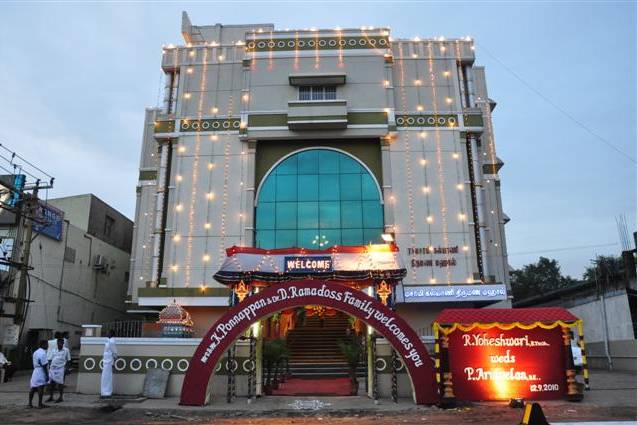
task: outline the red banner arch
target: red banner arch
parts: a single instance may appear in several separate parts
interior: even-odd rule
[[[306,305],[321,305],[331,307],[361,319],[375,329],[386,338],[402,358],[411,379],[416,404],[436,404],[439,399],[432,362],[426,348],[416,333],[400,316],[378,301],[362,292],[332,281],[300,280],[269,287],[257,294],[249,297],[239,304],[231,308],[211,327],[193,355],[182,386],[180,405],[204,405],[209,381],[215,366],[223,354],[229,347],[251,324],[280,310]]]

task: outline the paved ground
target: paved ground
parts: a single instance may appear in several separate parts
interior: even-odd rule
[[[316,423],[340,425],[387,424],[440,424],[485,423],[492,425],[511,425],[519,423],[523,410],[509,408],[504,402],[474,403],[452,410],[443,410],[433,407],[415,406],[409,399],[401,400],[396,404],[384,399],[378,404],[365,397],[264,397],[250,404],[241,398],[231,405],[219,400],[204,408],[179,406],[176,398],[157,400],[130,399],[102,402],[94,395],[78,394],[70,390],[65,397],[66,401],[42,410],[25,408],[29,375],[22,374],[11,383],[0,385],[0,425],[21,424],[96,424],[101,423],[118,424],[163,424],[180,425],[189,423],[202,424],[251,424],[255,425]],[[637,374],[595,371],[591,375],[592,390],[585,393],[585,400],[580,403],[569,403],[564,401],[542,402],[544,411],[551,422],[576,422],[597,420],[612,421],[637,421]],[[71,390],[75,386],[75,376],[71,375],[68,383]]]

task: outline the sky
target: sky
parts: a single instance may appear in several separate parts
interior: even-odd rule
[[[485,66],[490,97],[499,103],[493,114],[498,156],[506,163],[501,171],[503,209],[511,219],[506,228],[510,265],[517,268],[537,260],[540,255],[558,259],[564,273],[578,278],[596,254],[618,254],[621,249],[615,218],[626,213],[631,235],[637,228],[637,118],[637,2],[344,2],[126,2],[0,2],[0,142],[57,178],[49,198],[92,192],[132,219],[135,207],[135,195],[145,107],[155,107],[159,101],[161,46],[168,43],[183,44],[180,33],[181,11],[187,10],[194,25],[254,23],[273,23],[279,28],[390,26],[393,38],[472,36],[476,42],[476,64]]]

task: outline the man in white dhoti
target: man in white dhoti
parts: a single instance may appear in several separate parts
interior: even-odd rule
[[[47,401],[53,401],[53,397],[56,386],[59,390],[59,398],[54,402],[59,403],[63,401],[63,395],[66,365],[71,359],[69,348],[64,347],[64,340],[61,338],[57,340],[57,346],[48,354],[49,368],[49,384],[50,394]]]
[[[107,340],[104,347],[103,360],[103,366],[101,378],[101,397],[112,397],[113,380],[112,382],[113,375],[112,372],[113,365],[118,355],[115,343],[115,333],[111,329],[108,333]]]
[[[42,401],[45,387],[48,381],[47,360],[47,351],[48,341],[42,340],[39,345],[39,347],[33,354],[32,360],[34,369],[32,375],[30,383],[29,402],[29,407],[33,407],[32,403],[34,394],[38,392],[38,407],[41,408],[46,407]]]
[[[51,353],[57,346],[57,340],[61,338],[63,333],[55,331],[53,339],[48,340],[47,353],[47,358],[49,358],[51,354]]]

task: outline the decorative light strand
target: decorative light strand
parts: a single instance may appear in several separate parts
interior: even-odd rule
[[[413,196],[413,179],[411,165],[412,159],[410,141],[410,130],[403,131],[405,148],[404,152],[404,156],[407,178],[408,211],[409,217],[411,249],[416,248],[415,233],[414,201]],[[399,56],[399,75],[400,81],[401,103],[403,113],[408,113],[408,106],[405,87],[406,81],[405,76],[403,46],[401,42],[398,42]],[[411,270],[412,280],[414,284],[417,284],[416,270],[412,267]]]
[[[444,171],[440,131],[437,122],[434,127],[434,132],[436,147],[436,157],[438,176],[438,180],[440,203],[441,219],[443,238],[443,247],[449,247],[447,215],[447,206],[444,181]],[[432,94],[432,100],[434,116],[438,116],[438,94],[435,79],[434,62],[434,54],[432,41],[430,40],[427,45],[428,53],[428,67],[431,84]],[[451,272],[449,267],[446,267],[447,284],[451,284]],[[450,253],[446,252],[446,260],[450,260]]]
[[[199,172],[199,155],[201,146],[201,135],[198,131],[195,135],[195,143],[193,155],[191,186],[190,202],[188,214],[188,233],[186,258],[185,277],[184,286],[189,287],[191,283],[192,251],[193,249],[193,239],[195,216],[195,212],[197,201],[197,187]],[[199,87],[199,100],[197,110],[197,119],[201,120],[204,115],[203,103],[207,89],[207,80],[208,54],[209,48],[204,46],[203,53],[201,75]]]
[[[468,277],[467,283],[473,283],[472,269],[470,260],[471,256],[468,249],[469,242],[467,238],[468,231],[464,231],[462,236],[465,267],[465,272]],[[474,196],[473,191],[477,188],[473,187],[470,187],[469,195],[465,194],[461,194],[464,188],[464,183],[459,183],[458,187],[460,199],[460,204],[464,211],[469,209],[464,207],[468,196],[471,204],[473,203]],[[461,63],[460,41],[456,39],[454,43],[455,61],[456,65]],[[460,88],[456,83],[455,87],[458,92],[458,98],[461,98]],[[446,71],[442,73],[444,77],[449,78],[450,74],[450,71]],[[465,140],[465,147],[470,150],[469,140]],[[456,168],[458,177],[460,177],[459,163]],[[479,223],[477,222],[473,225],[479,227]],[[469,170],[469,166],[462,168]],[[472,176],[469,176],[469,180],[472,181]],[[459,77],[454,80],[459,81]],[[470,162],[470,157],[466,159]],[[459,105],[462,106],[462,100]],[[472,205],[472,211],[474,206]]]
[[[224,144],[224,169],[223,188],[222,201],[220,231],[221,235],[219,249],[219,267],[222,265],[225,254],[226,236],[227,202],[228,204],[228,186],[229,180],[230,160],[231,156],[230,149],[231,138],[226,136]],[[234,109],[234,88],[234,80],[233,78],[228,103],[228,109],[227,116],[231,117]]]
[[[432,224],[435,222],[431,211],[430,198],[431,188],[429,184],[427,163],[426,156],[426,145],[425,141],[427,134],[424,130],[418,134],[421,141],[422,158],[420,162],[424,183],[422,190],[424,197],[425,214],[426,212],[425,221],[428,227],[427,238],[428,246],[432,246]],[[420,60],[416,60],[415,62],[414,68],[416,72],[415,89],[417,96],[417,102],[420,107],[419,111],[423,111],[422,103],[424,103],[421,94],[422,81],[419,70],[419,66]],[[432,266],[430,280],[435,280],[434,276],[435,270]],[[414,44],[414,51],[419,51],[419,44]],[[429,254],[433,261],[433,249],[430,254]],[[413,43],[417,43],[420,41],[415,41]]]

